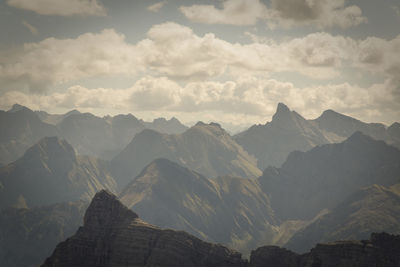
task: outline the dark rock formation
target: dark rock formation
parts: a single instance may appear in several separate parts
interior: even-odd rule
[[[86,266],[99,267],[107,266],[152,267],[170,267],[181,266],[190,267],[194,266],[221,267],[233,266],[238,267],[266,267],[270,266],[281,267],[306,267],[361,266],[370,267],[375,266],[394,267],[400,265],[400,237],[384,233],[378,234],[372,234],[370,240],[358,241],[344,241],[318,245],[308,253],[300,255],[282,248],[274,247],[261,247],[252,252],[249,262],[242,259],[241,254],[220,245],[209,244],[182,231],[164,230],[146,223],[139,219],[137,214],[121,204],[115,196],[103,190],[95,195],[84,217],[84,226],[80,228],[75,235],[58,245],[53,253],[41,267],[82,267]]]
[[[356,241],[340,241],[332,243],[323,244],[319,244],[308,253],[301,255],[294,253],[283,248],[271,247],[263,247],[253,251],[250,260],[250,267],[267,267],[271,266],[278,267],[335,267],[339,266],[346,267],[396,267],[400,266],[400,236],[396,236],[384,233],[372,234],[370,240]]]
[[[203,266],[211,267],[246,266],[246,261],[242,260],[241,255],[220,245],[214,245],[200,240],[184,232],[159,229],[140,220],[136,214],[121,204],[116,197],[105,191],[100,191],[94,198],[85,215],[84,224],[75,235],[58,245],[50,258],[45,261],[42,267],[67,267],[90,266],[94,267],[107,266],[169,266],[173,267],[180,266],[190,267],[194,266],[198,267]]]

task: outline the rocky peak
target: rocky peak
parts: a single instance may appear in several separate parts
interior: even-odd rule
[[[100,192],[96,193],[84,216],[84,227],[95,228],[103,228],[108,227],[125,222],[129,222],[139,217],[138,215],[126,207],[118,200],[116,196],[109,192],[105,190],[101,190]]]
[[[11,107],[12,108],[7,111],[10,113],[17,112],[23,110],[31,111],[30,109],[22,105],[18,104],[15,104]]]
[[[272,118],[272,121],[277,121],[290,119],[291,115],[291,111],[290,110],[286,105],[282,103],[278,103],[278,105],[275,113]]]
[[[220,124],[213,122],[207,124],[201,121],[200,120],[197,124],[190,129],[193,130],[199,130],[203,132],[207,132],[217,136],[227,134],[227,132],[222,128]]]

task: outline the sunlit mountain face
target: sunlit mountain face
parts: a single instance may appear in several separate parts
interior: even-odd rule
[[[400,3],[396,0],[218,0],[117,0],[5,0],[0,2],[0,174],[0,266],[14,267],[61,266],[195,267],[330,266],[400,266],[400,23]]]

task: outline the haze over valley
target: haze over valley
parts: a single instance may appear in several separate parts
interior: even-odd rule
[[[400,18],[400,6],[397,0],[317,0],[184,0],[5,0],[0,3],[0,160],[0,266],[15,267],[232,267],[331,267],[335,266],[400,267]]]

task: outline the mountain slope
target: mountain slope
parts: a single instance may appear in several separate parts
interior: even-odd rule
[[[89,204],[80,201],[78,202],[62,203],[38,208],[26,209],[21,209],[11,208],[0,211],[0,260],[1,266],[14,267],[35,267],[42,263],[58,243],[73,235],[82,223],[84,212]]]
[[[290,111],[288,107],[281,103],[279,103],[275,114],[270,122],[264,125],[255,125],[243,132],[235,136],[234,139],[247,151],[258,159],[258,168],[263,169],[269,166],[278,166],[285,161],[290,152],[295,150],[306,151],[317,145],[328,143],[330,142],[313,123],[309,122],[300,115],[294,111]]]
[[[58,134],[58,132],[55,126],[42,122],[33,111],[25,107],[18,105],[14,105],[8,112],[0,111],[0,162],[3,164],[8,164],[23,155],[27,148],[28,148],[37,142],[42,138],[48,136],[54,136]]]
[[[23,157],[12,163],[0,169],[0,208],[12,206],[17,204],[24,203],[29,207],[44,205],[67,201],[82,199],[88,200],[94,195],[96,191],[106,188],[115,192],[115,182],[108,172],[106,163],[86,156],[76,156],[74,150],[67,142],[56,137],[46,137],[27,150]]]
[[[147,267],[173,267],[177,266],[194,267],[225,267],[229,266],[244,267],[262,267],[267,266],[284,267],[329,266],[362,266],[366,267],[381,266],[395,267],[400,265],[400,237],[383,233],[379,234],[372,234],[370,240],[338,242],[318,245],[308,253],[300,255],[290,251],[276,247],[261,247],[252,252],[250,262],[242,259],[240,254],[225,247],[204,242],[184,232],[161,229],[146,223],[139,219],[138,215],[124,206],[112,195],[105,191],[101,191],[95,195],[84,217],[84,224],[75,235],[65,241],[58,244],[51,256],[44,261],[43,267],[76,267],[91,266],[95,267],[116,266]]]
[[[307,120],[294,111],[290,111],[288,107],[279,102],[276,112],[271,121],[263,125],[254,125],[247,130],[235,136],[234,139],[247,151],[258,159],[258,168],[264,169],[270,166],[279,167],[286,159],[289,154],[293,151],[306,151],[318,145],[342,142],[356,132],[359,131],[377,140],[383,140],[387,143],[400,148],[400,124],[395,123],[387,129],[384,124],[374,123],[366,123],[331,110],[324,111],[317,119],[311,120]]]
[[[258,179],[264,190],[270,197],[273,208],[280,219],[310,219],[326,208],[330,209],[334,207],[351,194],[363,187],[375,184],[387,186],[399,183],[400,175],[400,150],[388,145],[382,141],[377,141],[361,133],[357,132],[344,142],[337,144],[330,144],[317,147],[307,152],[292,152],[281,168],[269,168],[265,170],[263,176]]]
[[[206,124],[200,122],[182,134],[174,135],[163,134],[150,130],[145,130],[135,136],[130,144],[118,155],[112,161],[113,169],[119,184],[123,187],[147,165],[157,158],[166,158],[198,172],[208,177],[214,177],[220,175],[230,175],[244,177],[256,177],[261,174],[260,170],[256,167],[256,163],[255,159],[247,154],[219,125],[214,123]]]
[[[297,252],[305,252],[312,248],[315,244],[320,243],[332,242],[336,240],[356,240],[365,239],[369,237],[371,233],[384,231],[394,234],[400,234],[400,184],[389,187],[374,185],[360,190],[353,194],[341,203],[330,212],[319,218],[314,222],[294,235],[285,246],[286,247]]]
[[[144,220],[161,227],[183,230],[209,241],[226,244],[242,251],[248,251],[267,240],[271,240],[276,233],[273,225],[277,224],[270,206],[268,197],[261,191],[257,181],[253,180],[226,176],[213,179],[207,179],[203,176],[166,159],[157,159],[146,167],[139,176],[134,179],[120,194],[121,201],[128,207],[139,213]]]
[[[222,246],[210,244],[200,240],[186,233],[169,230],[162,230],[140,220],[136,214],[124,206],[112,195],[104,190],[96,194],[85,214],[84,224],[75,235],[58,245],[53,253],[42,266],[56,266],[60,267],[67,266],[150,266],[184,266],[188,267],[195,266],[219,267],[238,266],[244,266],[245,261],[241,259],[241,255]]]
[[[187,127],[181,124],[178,120],[174,118],[168,121],[162,118],[157,119],[150,123],[138,119],[131,114],[125,115],[117,115],[113,117],[108,116],[101,118],[89,113],[73,113],[63,119],[57,126],[64,138],[76,148],[79,154],[90,155],[106,159],[111,159],[123,149],[132,139],[136,134],[148,128],[167,133],[182,133]]]

